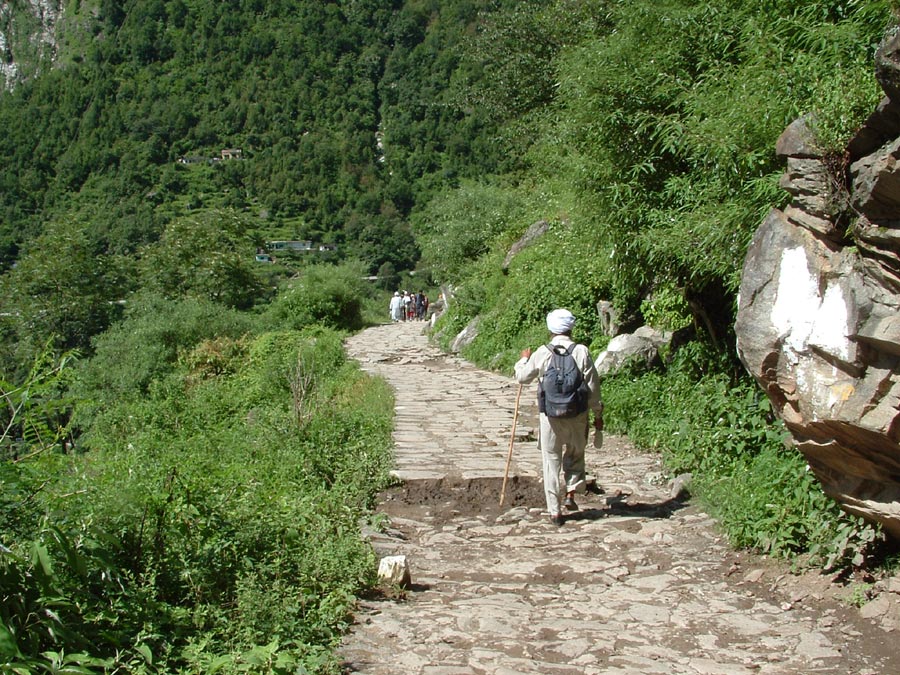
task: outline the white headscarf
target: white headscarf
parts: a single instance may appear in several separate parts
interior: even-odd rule
[[[556,335],[564,334],[570,332],[574,326],[575,322],[575,317],[568,309],[555,309],[548,314],[546,320],[547,327],[550,332]]]

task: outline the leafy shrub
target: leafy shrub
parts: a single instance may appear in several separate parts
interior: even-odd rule
[[[370,326],[384,324],[389,320],[390,313],[389,312],[390,300],[394,291],[388,291],[376,290],[373,294],[364,299],[361,313],[363,325]],[[433,296],[426,291],[426,295]]]
[[[229,307],[247,309],[264,297],[264,290],[254,272],[253,254],[256,242],[246,234],[252,225],[245,217],[229,210],[213,210],[175,219],[167,225],[159,242],[146,248],[142,262],[142,285],[170,299],[188,296],[209,300]]]
[[[800,453],[793,450],[769,446],[755,455],[741,458],[730,466],[723,475],[704,474],[697,487],[711,513],[718,518],[734,546],[750,548],[778,557],[791,558],[800,554],[826,569],[863,566],[882,536],[878,528],[842,511],[834,500],[826,496]]]
[[[603,296],[608,287],[603,259],[578,239],[584,232],[558,222],[542,239],[518,254],[505,275],[499,271],[500,251],[485,257],[472,266],[472,275],[458,292],[439,328],[447,343],[475,316],[480,315],[489,330],[481,330],[473,343],[463,354],[474,362],[494,368],[504,368],[513,364],[523,346],[533,347],[547,341],[545,320],[547,312],[559,307],[567,307],[578,319],[572,336],[577,340],[590,343],[592,334],[598,332],[599,320],[596,310],[596,298]]]
[[[440,282],[458,279],[471,262],[481,257],[490,251],[497,237],[516,227],[526,218],[527,206],[516,190],[505,187],[467,181],[463,181],[462,185],[429,202],[422,212],[415,216],[414,230],[426,253],[423,257],[422,264],[430,269],[435,278]]]
[[[105,329],[121,312],[117,302],[129,291],[130,281],[121,260],[113,256],[100,255],[90,240],[89,227],[85,222],[50,222],[42,234],[32,241],[13,269],[0,277],[0,295],[3,299],[2,310],[15,336],[14,353],[19,364],[30,362],[48,341],[58,350],[77,348],[86,351],[92,337]]]
[[[134,579],[127,576],[114,563],[116,548],[84,531],[65,532],[62,528],[46,526],[30,541],[21,542],[12,549],[0,550],[0,594],[5,598],[0,613],[0,666],[5,672],[24,673],[38,672],[101,673],[123,669],[132,672],[148,672],[153,656],[149,646],[154,640],[144,631],[147,624],[165,625],[157,611],[159,606]],[[114,645],[119,649],[103,649],[103,645]]]
[[[253,328],[252,318],[224,308],[211,301],[199,298],[167,299],[152,293],[142,293],[129,301],[126,318],[93,340],[94,355],[82,363],[71,393],[82,401],[76,414],[76,423],[82,427],[88,427],[93,413],[122,398],[130,399],[147,393],[151,383],[171,371],[176,365],[180,353],[190,353],[203,339],[236,339]]]
[[[365,273],[363,267],[357,264],[347,264],[339,266],[318,265],[309,267],[295,283],[279,295],[262,316],[267,326],[298,330],[315,325],[344,330],[357,330],[363,326],[362,313],[363,299],[371,295],[372,291],[363,280]]]
[[[56,657],[82,672],[170,672],[181,668],[225,672],[287,672],[326,668],[336,632],[346,625],[356,593],[375,581],[373,551],[358,537],[358,522],[386,481],[390,458],[392,397],[385,383],[364,376],[343,356],[340,334],[320,329],[301,334],[286,331],[262,334],[228,356],[227,367],[196,377],[195,350],[162,376],[152,379],[143,396],[114,399],[93,420],[86,454],[48,456],[54,466],[39,457],[2,474],[10,487],[0,508],[12,510],[31,502],[30,519],[47,518],[47,525],[17,524],[3,535],[10,554],[0,553],[0,593],[20,601],[4,605],[0,635],[0,663],[30,669],[52,668]],[[314,394],[304,400],[306,414],[299,421],[291,384],[299,354],[315,380]]]
[[[687,302],[682,293],[669,286],[654,290],[651,296],[642,301],[640,308],[641,313],[648,325],[661,330],[673,331],[686,326],[690,324],[692,320]]]
[[[49,341],[42,352],[38,353],[26,375],[19,384],[0,377],[0,395],[4,403],[0,411],[0,461],[17,460],[34,453],[57,449],[58,445],[67,440],[71,411],[74,403],[65,393],[73,379],[76,352],[68,352],[55,359]]]
[[[246,341],[225,336],[220,336],[204,340],[182,357],[181,360],[185,367],[189,370],[190,376],[200,379],[205,379],[235,372],[238,362],[246,351]]]
[[[304,331],[272,331],[261,334],[250,344],[244,366],[237,374],[237,380],[241,383],[240,398],[249,407],[262,403],[293,401],[295,413],[299,406],[310,406],[318,394],[322,382],[335,377],[345,359],[341,341],[338,335],[331,331],[315,327]]]

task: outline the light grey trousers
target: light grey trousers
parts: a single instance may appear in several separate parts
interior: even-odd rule
[[[549,418],[544,414],[540,414],[540,431],[538,446],[542,455],[544,488],[547,507],[547,511],[552,515],[560,514],[561,502],[567,492],[583,490],[585,482],[585,449],[588,438],[589,414],[586,412],[571,418]],[[560,470],[563,474],[565,489],[561,491]]]

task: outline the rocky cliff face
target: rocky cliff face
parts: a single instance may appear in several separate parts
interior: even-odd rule
[[[30,74],[35,73],[42,63],[52,62],[55,58],[57,44],[56,33],[58,20],[61,14],[61,0],[28,0],[24,2],[12,2],[0,3],[0,87],[11,90],[17,83]]]
[[[886,96],[848,146],[844,158],[825,157],[817,147],[807,119],[796,120],[780,137],[776,150],[788,163],[781,185],[793,196],[785,211],[773,210],[755,234],[744,264],[736,326],[739,356],[769,396],[825,490],[850,512],[883,524],[885,531],[900,539],[900,251],[900,37],[895,37],[877,52],[876,75]]]

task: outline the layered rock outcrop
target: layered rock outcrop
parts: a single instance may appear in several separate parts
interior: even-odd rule
[[[900,539],[900,37],[895,37],[878,50],[876,74],[886,96],[848,146],[843,157],[826,156],[816,145],[811,121],[801,118],[786,129],[775,149],[788,163],[781,185],[793,196],[785,211],[773,209],[755,234],[744,262],[736,326],[738,351],[742,361],[765,390],[824,489],[848,511],[882,524],[886,532]]]

